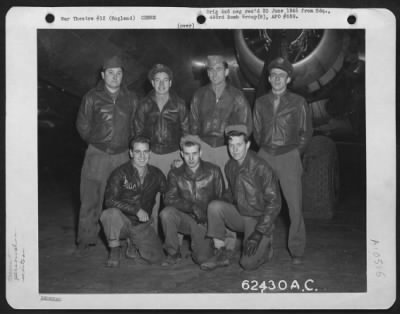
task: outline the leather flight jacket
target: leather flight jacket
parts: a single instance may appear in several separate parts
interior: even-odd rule
[[[136,215],[139,209],[143,209],[151,216],[153,207],[155,203],[155,197],[158,192],[164,193],[166,191],[167,183],[164,174],[157,168],[147,164],[147,169],[142,184],[139,175],[138,170],[132,165],[132,161],[129,161],[116,168],[111,174],[108,180],[104,197],[104,205],[105,209],[112,208],[117,208],[130,219],[133,225],[136,225],[140,223]]]
[[[158,106],[155,99],[155,91],[153,90],[143,99],[139,103],[135,118],[135,129],[136,135],[142,135],[148,137],[151,141],[151,148],[153,153],[160,154],[167,154],[179,150],[179,145],[181,137],[189,133],[189,121],[188,110],[184,101],[174,93],[170,91],[170,98],[161,111]]]
[[[274,113],[274,94],[270,92],[256,100],[253,114],[254,130],[253,134],[255,141],[261,149],[272,155],[278,155],[289,152],[294,149],[298,149],[302,154],[312,135],[312,129],[311,114],[308,106],[304,98],[287,90],[284,94],[280,96],[280,103]]]
[[[168,187],[164,199],[164,204],[167,206],[171,206],[190,215],[193,215],[193,207],[196,206],[206,213],[208,204],[213,200],[221,199],[224,191],[225,185],[222,173],[219,167],[211,163],[201,160],[199,167],[194,174],[185,164],[184,164],[178,168],[172,168],[168,175]]]
[[[135,94],[122,86],[121,87],[115,100],[105,88],[104,81],[100,81],[98,85],[92,89],[83,97],[76,121],[76,127],[81,137],[84,141],[109,154],[117,154],[128,150],[129,138],[134,135],[134,128],[133,121],[138,101]]]
[[[249,149],[241,165],[237,161],[230,159],[225,167],[225,172],[229,186],[224,195],[225,200],[235,205],[242,216],[247,216],[256,217],[258,221],[255,230],[267,236],[271,235],[273,228],[274,222],[280,211],[281,207],[281,199],[279,187],[277,179],[272,169],[267,162],[262,159]]]
[[[245,124],[250,134],[252,130],[252,116],[251,109],[245,97],[241,91],[228,83],[218,100],[211,84],[209,84],[197,90],[193,97],[191,104],[190,122],[191,130],[191,134],[198,135],[204,141],[213,147],[219,147],[225,145],[225,130],[226,126],[234,124]]]

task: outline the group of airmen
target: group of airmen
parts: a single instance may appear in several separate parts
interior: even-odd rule
[[[311,118],[305,99],[286,88],[293,75],[293,66],[288,60],[281,58],[274,59],[267,68],[271,91],[255,101],[253,111],[242,92],[228,82],[229,67],[222,55],[209,55],[207,59],[207,71],[210,83],[198,89],[193,96],[189,107],[171,88],[173,81],[173,72],[167,65],[155,64],[147,75],[154,89],[141,100],[123,84],[125,70],[121,57],[114,56],[105,60],[101,72],[102,80],[83,97],[76,123],[79,134],[88,145],[82,167],[80,190],[81,204],[77,237],[77,253],[85,254],[97,243],[99,231],[103,231],[110,247],[106,267],[119,267],[122,253],[122,240],[126,241],[125,256],[140,264],[174,265],[181,261],[182,236],[190,236],[191,259],[203,270],[211,270],[231,264],[236,251],[240,250],[239,263],[244,270],[255,270],[272,258],[274,223],[281,209],[281,189],[288,205],[290,221],[288,247],[294,265],[303,263],[306,240],[306,233],[302,211],[301,156],[312,134]],[[259,148],[258,153],[249,149],[252,137]],[[242,246],[237,240],[238,233],[243,235]]]

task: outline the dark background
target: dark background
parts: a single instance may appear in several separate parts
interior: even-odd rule
[[[83,2],[75,1],[3,1],[1,4],[1,15],[2,19],[1,30],[3,47],[0,57],[0,68],[5,69],[5,63],[4,39],[5,33],[5,15],[9,7],[14,6],[77,6],[81,5],[88,6],[99,6],[116,5],[127,6],[144,5],[148,6],[152,5],[177,6],[217,7],[242,6],[250,7],[259,6],[291,6],[314,7],[374,7],[387,8],[394,12],[397,18],[400,16],[400,8],[396,1],[322,1],[303,1],[300,3],[297,1],[270,1],[267,3],[259,1],[195,1],[189,3],[185,1],[169,1],[168,4],[161,4],[157,2],[147,1],[120,1],[111,3],[107,1],[87,1]],[[2,88],[0,90],[2,100],[1,113],[1,128],[2,134],[5,134],[5,82],[2,80]],[[4,311],[12,311],[6,302],[5,297],[2,297],[1,308]],[[4,189],[0,191],[0,198],[5,206]],[[399,308],[398,301],[389,312],[396,312]],[[1,166],[1,173],[5,173],[5,166],[4,159],[2,159]],[[4,135],[0,141],[2,150],[4,151]],[[2,186],[5,186],[5,177],[2,175]],[[1,241],[1,248],[4,253],[4,241]],[[398,121],[399,113],[396,112],[396,121]],[[397,23],[397,38],[399,31],[399,27]],[[5,265],[2,259],[2,266],[4,271]],[[3,222],[6,214],[1,215]],[[398,72],[398,65],[396,65],[396,75]],[[400,132],[397,129],[396,136]],[[5,232],[2,237],[5,239]],[[397,138],[397,147],[399,143]],[[3,158],[4,154],[0,154]],[[3,75],[2,79],[5,80]]]

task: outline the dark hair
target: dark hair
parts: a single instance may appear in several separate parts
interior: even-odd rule
[[[196,142],[190,141],[186,141],[181,144],[181,149],[183,152],[183,148],[186,147],[198,146],[199,150],[201,149],[201,144]]]
[[[246,143],[249,142],[249,137],[246,133],[237,131],[232,130],[234,131],[231,131],[226,135],[228,139],[228,141],[232,139],[232,137],[236,137],[243,136]]]
[[[151,144],[150,139],[144,136],[134,136],[136,137],[131,137],[129,141],[129,149],[132,150],[133,150],[134,144],[139,143],[148,144],[150,151],[151,149]]]

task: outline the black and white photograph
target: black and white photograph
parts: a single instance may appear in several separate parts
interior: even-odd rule
[[[42,20],[30,33],[27,47],[35,47],[28,59],[34,61],[25,84],[10,80],[7,87],[14,95],[8,100],[15,105],[24,97],[30,100],[24,115],[28,122],[17,127],[15,119],[18,113],[10,110],[6,128],[20,130],[18,148],[7,142],[8,174],[19,167],[11,182],[29,179],[20,188],[31,186],[24,198],[7,191],[18,212],[7,206],[6,280],[10,299],[19,307],[13,294],[17,289],[33,290],[32,301],[18,300],[35,308],[134,308],[137,301],[138,308],[267,308],[271,297],[271,308],[292,308],[283,300],[294,297],[294,306],[305,308],[335,308],[389,306],[395,291],[395,199],[380,200],[395,193],[395,162],[390,148],[392,135],[382,139],[374,133],[382,125],[394,131],[394,119],[382,120],[376,104],[378,90],[388,91],[382,103],[394,114],[394,85],[385,85],[376,70],[378,57],[370,35],[380,33],[378,22],[387,18],[387,12],[308,8],[228,8],[193,10],[193,25],[188,22],[187,11],[171,13],[165,8],[166,23],[155,24],[157,13],[126,8],[93,10],[38,10]],[[383,288],[388,288],[381,303],[367,298]],[[395,61],[394,48],[386,51],[386,62]],[[382,147],[390,151],[387,157],[375,156]],[[366,26],[368,18],[377,20],[377,28]],[[163,296],[159,305],[151,301],[154,294]],[[175,17],[177,26],[171,27],[167,14]],[[389,46],[388,39],[382,38],[379,44]],[[256,296],[261,302],[254,304],[249,298]],[[10,49],[6,57],[16,60]],[[388,178],[375,179],[377,172]],[[341,22],[331,23],[335,14]],[[375,169],[377,163],[384,165],[382,170]],[[350,301],[355,295],[362,301]]]

